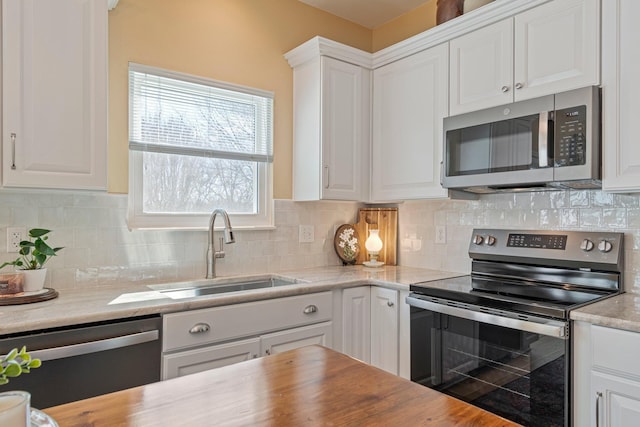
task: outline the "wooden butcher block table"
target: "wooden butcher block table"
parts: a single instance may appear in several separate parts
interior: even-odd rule
[[[323,426],[512,426],[517,425],[500,417],[438,392],[393,375],[332,350],[319,346],[310,346],[221,368],[53,407],[44,411],[56,420],[61,427],[82,426]]]

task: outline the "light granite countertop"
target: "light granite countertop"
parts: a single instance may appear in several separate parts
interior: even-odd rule
[[[631,293],[625,293],[586,306],[572,311],[570,315],[572,320],[580,321],[584,321],[592,324],[636,332],[640,332],[640,295]]]
[[[464,274],[450,272],[399,266],[386,266],[380,269],[366,269],[361,266],[336,266],[280,272],[274,275],[297,279],[300,283],[269,288],[181,299],[172,299],[159,290],[175,288],[177,284],[144,284],[134,283],[94,287],[82,289],[61,289],[57,298],[48,301],[19,305],[0,306],[0,336],[9,334],[116,319],[234,304],[245,302],[297,295],[363,285],[379,285],[400,290],[408,290],[410,283],[430,281],[459,276]],[[253,275],[233,277],[264,277],[266,275]],[[217,281],[224,281],[232,277],[221,277]]]

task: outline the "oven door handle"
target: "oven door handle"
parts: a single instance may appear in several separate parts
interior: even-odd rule
[[[537,318],[533,318],[529,317],[529,320],[524,320],[506,317],[484,312],[480,312],[476,311],[432,302],[409,296],[405,299],[408,305],[419,308],[483,323],[495,325],[539,334],[568,340],[567,327],[566,323],[549,319]]]

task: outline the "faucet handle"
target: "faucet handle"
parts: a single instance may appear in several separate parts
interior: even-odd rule
[[[214,257],[217,258],[223,258],[225,257],[225,253],[223,249],[222,251],[223,246],[223,242],[224,240],[221,236],[219,239],[219,244],[220,250],[216,252],[214,248]]]

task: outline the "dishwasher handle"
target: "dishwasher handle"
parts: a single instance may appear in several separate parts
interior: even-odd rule
[[[159,330],[148,331],[111,338],[64,346],[56,347],[33,351],[29,352],[32,358],[37,358],[44,361],[60,359],[77,356],[130,346],[157,340],[159,339]]]

